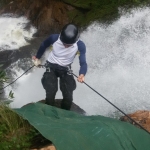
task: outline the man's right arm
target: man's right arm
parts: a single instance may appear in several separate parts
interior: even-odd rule
[[[54,34],[50,35],[45,41],[43,41],[39,48],[37,53],[35,57],[38,59],[40,59],[44,53],[46,49],[47,48],[51,45],[56,41],[58,40],[59,34]]]

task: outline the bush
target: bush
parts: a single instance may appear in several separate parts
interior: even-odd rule
[[[32,145],[32,140],[38,133],[28,122],[18,115],[18,114],[8,107],[2,104],[0,106],[0,149],[3,150],[24,150],[28,148]]]

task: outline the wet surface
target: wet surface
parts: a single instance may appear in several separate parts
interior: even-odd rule
[[[3,69],[5,69],[11,65],[13,63],[20,59],[26,58],[30,58],[34,55],[35,55],[39,47],[42,42],[47,36],[46,35],[42,37],[39,37],[35,38],[28,43],[31,45],[24,46],[20,48],[17,50],[8,50],[0,51],[0,64],[3,64]]]
[[[81,108],[73,102],[70,110],[71,111],[84,115],[87,113]],[[61,108],[61,103],[62,99],[55,99],[55,103],[54,106],[58,108]],[[42,100],[38,102],[45,103],[45,100]],[[31,103],[27,104],[28,105]],[[26,106],[26,105],[25,104],[25,106]]]

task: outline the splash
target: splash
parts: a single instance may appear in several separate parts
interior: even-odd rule
[[[88,29],[82,33],[81,37],[85,42],[87,46],[87,58],[89,66],[88,73],[86,79],[86,81],[104,96],[117,106],[127,113],[130,113],[134,111],[143,109],[150,110],[150,94],[149,90],[150,86],[150,26],[150,15],[149,17],[150,9],[148,8],[144,8],[142,9],[135,9],[128,13],[122,15],[120,19],[107,26],[103,24],[94,23],[88,27]],[[81,91],[80,94],[75,94],[76,99],[78,99],[78,104],[85,108],[91,114],[99,114],[107,116],[114,116],[119,112],[108,103],[104,100],[95,94],[91,94],[92,91],[84,91],[85,87],[83,85],[81,90],[84,94],[83,96]],[[82,98],[81,100],[80,95]]]
[[[36,28],[35,28],[29,24],[29,20],[28,20],[24,17],[22,17],[16,18],[9,15],[3,15],[5,16],[0,16],[0,22],[1,26],[0,31],[1,38],[0,39],[0,50],[6,50],[19,49],[21,47],[29,44],[28,41],[31,40],[31,39],[33,35],[36,31]]]

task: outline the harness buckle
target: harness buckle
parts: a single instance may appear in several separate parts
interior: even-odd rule
[[[46,72],[50,72],[50,67],[47,67],[46,70]]]
[[[73,71],[73,69],[72,71],[69,67],[67,73],[68,75],[72,75]]]

